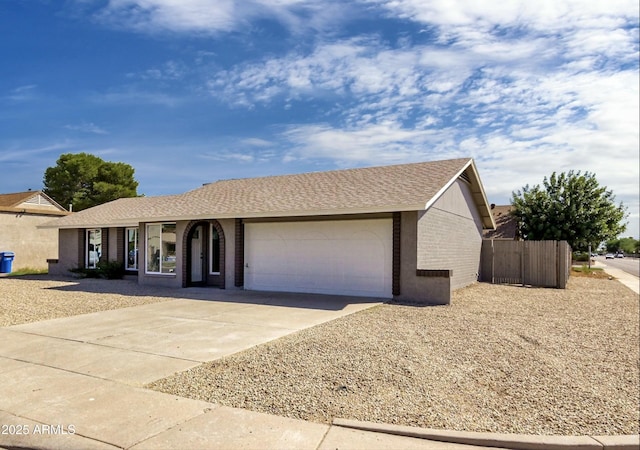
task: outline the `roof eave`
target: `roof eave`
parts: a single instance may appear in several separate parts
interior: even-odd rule
[[[84,228],[101,228],[132,227],[137,226],[141,223],[148,223],[171,222],[215,219],[219,220],[224,219],[235,219],[239,218],[246,219],[296,217],[314,217],[338,215],[354,215],[387,213],[422,210],[424,205],[418,204],[413,205],[402,205],[353,208],[332,209],[320,210],[298,210],[276,211],[250,212],[238,212],[218,214],[213,213],[173,216],[159,216],[151,217],[129,218],[125,221],[115,221],[107,223],[91,223],[57,224],[55,220],[39,226],[41,228],[73,229]]]
[[[67,211],[59,210],[61,211],[56,210],[34,209],[29,208],[15,207],[0,207],[0,212],[6,212],[19,214],[38,215],[43,216],[62,217],[72,214]]]

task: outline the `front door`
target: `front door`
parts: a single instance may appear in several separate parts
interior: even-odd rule
[[[206,221],[195,221],[189,225],[184,244],[186,250],[183,254],[185,271],[183,281],[183,286],[216,286],[221,288],[225,287],[224,266],[225,247],[224,242],[224,233],[219,223],[214,220]]]
[[[194,284],[203,283],[204,279],[204,247],[203,243],[204,239],[204,229],[203,225],[198,225],[193,232],[191,242],[191,264],[190,281]]]

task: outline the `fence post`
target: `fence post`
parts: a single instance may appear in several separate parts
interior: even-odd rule
[[[525,286],[525,253],[527,245],[526,241],[522,241],[523,245],[521,246],[520,259],[520,270],[522,286]]]
[[[556,268],[555,266],[556,278],[556,288],[561,288],[562,283],[561,278],[561,267],[560,248],[559,241],[555,241],[555,262]]]
[[[491,283],[494,284],[495,282],[495,255],[494,242],[495,241],[491,240]]]

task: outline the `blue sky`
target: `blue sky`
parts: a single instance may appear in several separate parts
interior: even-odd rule
[[[42,188],[43,173],[63,153],[88,152],[110,161],[123,161],[135,167],[140,194],[157,195],[183,192],[214,180],[465,157],[474,157],[491,203],[508,204],[512,191],[539,183],[554,171],[580,170],[593,172],[630,209],[628,235],[639,236],[639,8],[637,0],[467,0],[65,0],[3,0],[0,7],[0,193]]]

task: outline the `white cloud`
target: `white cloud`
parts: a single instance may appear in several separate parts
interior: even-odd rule
[[[115,26],[133,29],[141,32],[152,33],[167,31],[183,33],[199,33],[208,34],[249,29],[251,20],[270,18],[278,21],[294,32],[309,29],[316,29],[332,26],[345,15],[349,6],[339,1],[285,0],[112,0],[104,8],[99,10],[97,16],[100,20]]]
[[[496,25],[509,26],[527,26],[540,30],[555,30],[569,27],[591,25],[597,22],[617,23],[622,18],[636,19],[639,7],[635,0],[610,0],[606,2],[596,2],[581,0],[541,0],[534,2],[526,0],[505,0],[498,2],[491,0],[434,0],[430,1],[416,0],[363,0],[367,3],[377,4],[386,9],[393,15],[428,24],[451,27],[472,27],[478,30],[488,30]]]
[[[28,85],[20,86],[10,91],[6,98],[12,101],[20,102],[27,101],[35,99],[36,95],[35,93],[36,91],[37,85],[30,84],[32,85]]]
[[[212,96],[238,108],[286,108],[309,99],[322,102],[326,117],[314,123],[288,124],[272,144],[249,138],[207,157],[255,163],[273,157],[273,147],[285,147],[285,161],[323,159],[341,166],[390,163],[471,155],[477,160],[489,195],[507,200],[511,192],[527,183],[536,184],[553,171],[590,170],[638,215],[639,118],[638,31],[638,0],[612,0],[605,2],[581,0],[472,0],[363,0],[357,2],[294,0],[112,0],[100,12],[102,19],[144,32],[221,33],[249,28],[255,19],[275,19],[293,32],[326,26],[330,17],[349,19],[334,12],[344,4],[384,12],[390,17],[426,25],[424,35],[413,43],[409,39],[387,40],[382,34],[336,39],[330,34],[318,34],[284,54],[266,56],[211,73],[205,85]],[[103,95],[100,100],[119,103],[136,102],[171,105],[179,101],[176,96],[124,90]],[[173,62],[153,68],[139,76],[163,81],[181,78],[188,68]],[[260,155],[259,149],[272,151]]]
[[[223,31],[230,31],[236,24],[233,0],[111,0],[108,4],[98,15],[101,19],[110,23],[146,32],[153,32],[161,30],[168,30],[180,32],[189,31],[193,32],[218,30]]]
[[[252,147],[262,148],[271,147],[275,144],[267,140],[258,138],[245,138],[240,140],[241,143]]]
[[[250,163],[255,161],[254,155],[243,153],[223,150],[221,151],[211,152],[207,152],[199,154],[198,157],[202,159],[214,161],[235,161],[243,163]]]
[[[29,148],[20,148],[10,145],[0,150],[0,162],[7,164],[11,163],[26,164],[30,164],[35,159],[41,160],[43,155],[51,153],[55,153],[68,148],[70,144],[68,141],[48,145]]]
[[[74,131],[78,131],[87,133],[98,134],[108,134],[108,132],[104,129],[91,122],[82,122],[84,123],[73,125],[66,125],[65,128]]]
[[[140,73],[132,73],[126,74],[130,78],[135,78],[143,80],[173,81],[182,79],[189,71],[189,69],[183,62],[170,60],[166,62],[159,67],[150,68]]]
[[[453,157],[458,154],[452,149],[446,149],[441,146],[443,135],[436,136],[434,131],[405,129],[398,123],[389,122],[377,124],[370,124],[352,129],[335,128],[327,124],[322,124],[291,126],[283,133],[283,137],[290,147],[285,156],[285,161],[316,159],[330,159],[342,166],[357,164],[378,165],[432,159],[435,152],[444,158]]]
[[[120,88],[111,90],[107,92],[92,94],[89,99],[97,103],[124,105],[138,105],[142,104],[151,105],[157,105],[169,107],[173,107],[184,102],[184,98],[179,96],[162,92],[154,92],[142,90],[131,86],[127,86]]]

